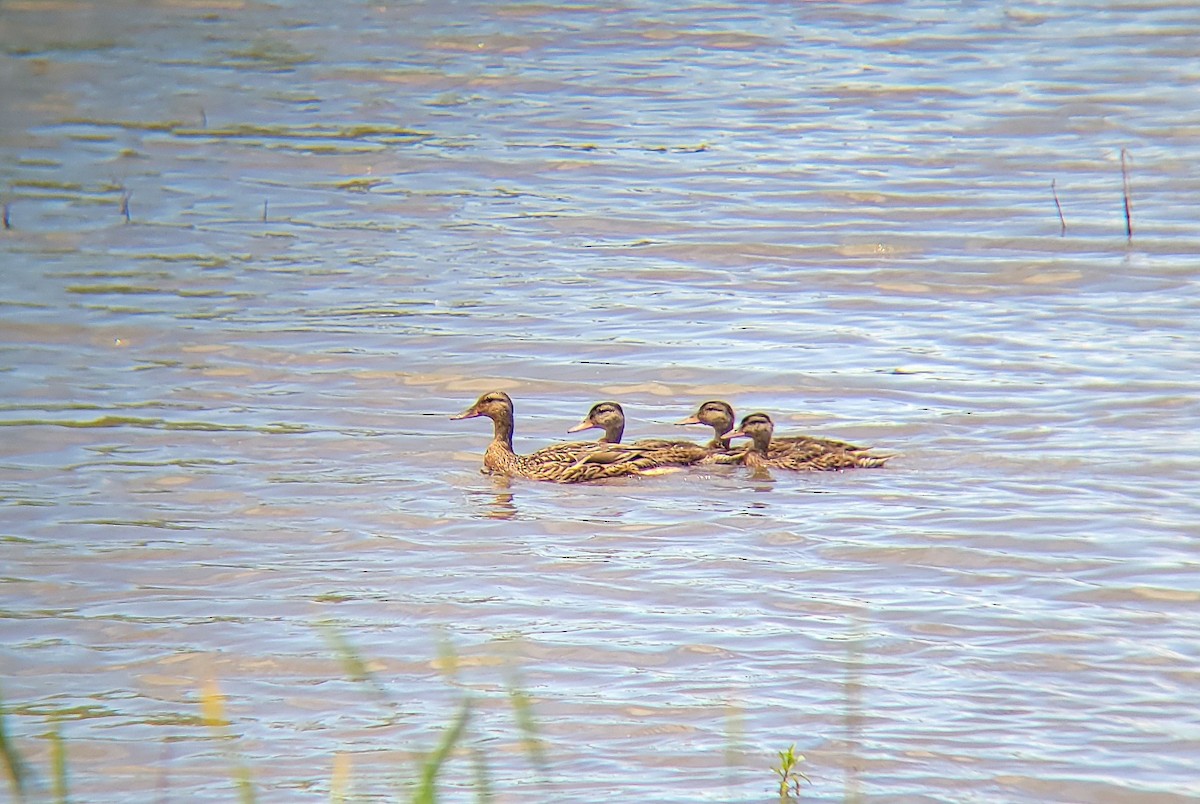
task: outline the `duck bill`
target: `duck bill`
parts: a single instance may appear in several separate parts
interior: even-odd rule
[[[477,409],[477,406],[473,406],[469,408],[461,413],[453,415],[449,418],[452,420],[459,420],[477,417],[483,414]]]
[[[565,432],[572,433],[598,428],[598,426],[589,419],[585,419],[576,425],[570,428]]]
[[[728,440],[736,438],[753,438],[748,434],[739,430],[735,430],[724,435],[722,439]]]
[[[675,423],[676,426],[685,425],[702,424],[697,417],[694,415],[682,420]]]

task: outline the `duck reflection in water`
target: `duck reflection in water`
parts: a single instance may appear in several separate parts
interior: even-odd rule
[[[514,495],[510,492],[497,492],[482,514],[486,518],[504,520],[511,520],[517,518],[518,509],[514,501]]]
[[[484,518],[498,520],[511,520],[519,518],[519,511],[515,501],[515,496],[511,489],[512,485],[509,478],[500,476],[492,476],[493,489],[489,490],[482,489],[469,491],[468,495],[474,509],[473,518]]]

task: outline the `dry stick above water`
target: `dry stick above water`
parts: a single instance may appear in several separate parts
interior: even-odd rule
[[[1121,153],[1121,162],[1124,208],[1124,212],[1126,224],[1127,242],[1132,242],[1132,235],[1131,210],[1128,174],[1126,163],[1127,153],[1127,149],[1122,146]]]

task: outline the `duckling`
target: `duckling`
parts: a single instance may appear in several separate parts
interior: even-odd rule
[[[626,420],[620,403],[609,401],[593,405],[586,417],[578,424],[567,430],[568,434],[590,429],[603,429],[605,434],[595,443],[620,444]],[[710,450],[704,446],[687,441],[663,439],[639,439],[631,445],[658,455],[666,462],[678,465],[688,465],[702,461],[708,457]]]
[[[604,435],[596,441],[600,443],[620,443],[622,438],[625,424],[625,418],[623,410],[618,402],[599,402],[591,407],[586,417],[577,424],[568,429],[566,433],[574,433],[590,429],[604,429]]]
[[[873,468],[883,466],[892,455],[867,455],[863,447],[849,449],[837,446],[843,442],[821,439],[810,439],[806,443],[798,441],[786,450],[772,452],[770,448],[772,444],[773,422],[766,413],[753,413],[743,418],[739,428],[729,434],[729,438],[751,438],[751,446],[739,455],[737,462],[755,469],[777,468],[798,471],[827,470],[838,470],[852,468]]]
[[[711,400],[702,404],[694,415],[676,423],[680,425],[697,424],[704,424],[714,428],[714,438],[709,445],[711,449],[727,451],[731,449],[728,435],[734,428],[735,416],[732,407],[726,402],[719,400]],[[770,441],[770,456],[775,457],[794,451],[802,457],[810,454],[814,447],[818,447],[833,451],[844,451],[854,453],[865,453],[869,448],[833,439],[811,436],[777,436]]]
[[[714,428],[714,437],[707,445],[710,450],[724,452],[730,449],[729,439],[726,434],[734,429],[735,420],[733,409],[728,403],[718,400],[710,400],[700,405],[696,413],[676,423],[678,425],[704,424]]]
[[[512,399],[503,391],[493,391],[482,395],[470,408],[450,418],[457,420],[485,416],[493,420],[494,436],[484,455],[484,473],[564,483],[582,482],[607,478],[635,475],[669,464],[667,457],[634,446],[593,442],[554,445],[527,455],[517,455],[513,449],[514,409]]]

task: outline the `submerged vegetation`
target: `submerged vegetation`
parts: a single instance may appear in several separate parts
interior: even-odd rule
[[[494,799],[488,764],[489,751],[470,733],[477,702],[470,692],[463,692],[452,718],[443,726],[435,744],[426,751],[417,753],[406,782],[398,782],[391,800],[413,804],[435,804],[439,799],[439,783],[451,776],[450,766],[459,758],[469,761],[470,774],[452,774],[459,783],[468,778],[475,800],[484,804]],[[45,778],[23,757],[8,727],[8,716],[13,710],[0,695],[0,761],[13,802],[49,801],[64,804],[69,801],[67,744],[57,719],[52,720],[48,731],[43,736],[49,743]],[[197,694],[200,714],[198,718],[218,746],[239,804],[255,804],[262,790],[255,780],[253,766],[238,746],[240,737],[227,712],[226,697],[215,677],[201,680]],[[522,753],[536,770],[535,783],[544,784],[547,767],[546,749],[534,716],[533,700],[521,685],[517,672],[510,669],[505,680],[505,692]],[[338,631],[326,623],[320,628],[350,680],[365,687],[372,699],[388,710],[387,723],[395,723],[402,713],[395,699],[370,669],[370,665]],[[793,804],[800,800],[801,781],[810,781],[798,768],[803,759],[792,745],[778,753],[779,763],[773,770],[779,778],[779,804]],[[351,753],[335,751],[328,782],[329,800],[335,804],[360,799],[354,787]],[[455,681],[460,660],[450,645],[443,640],[435,665],[451,682]],[[159,786],[159,800],[169,800],[169,789]]]

